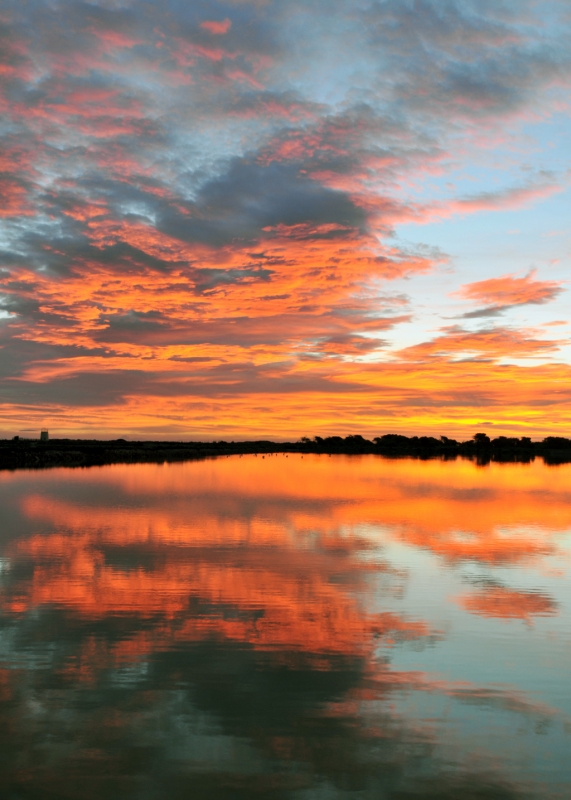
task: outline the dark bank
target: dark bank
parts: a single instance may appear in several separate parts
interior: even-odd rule
[[[122,439],[108,441],[76,439],[33,440],[16,437],[10,440],[0,440],[0,469],[41,468],[60,466],[92,466],[119,463],[152,463],[173,462],[232,455],[290,453],[343,454],[376,454],[388,457],[402,457],[453,459],[460,457],[472,459],[483,465],[492,462],[513,462],[528,463],[541,456],[547,464],[571,463],[571,439],[551,436],[535,442],[529,437],[518,438],[501,436],[492,439],[486,433],[478,433],[472,439],[461,442],[447,437],[415,436],[411,437],[395,434],[386,434],[369,440],[360,435],[302,438],[295,442],[275,442],[267,440],[234,442],[220,441],[207,442],[129,441]]]

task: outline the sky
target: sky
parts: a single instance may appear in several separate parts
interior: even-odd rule
[[[169,439],[296,439],[301,436],[399,433],[471,437],[475,432],[536,437],[571,434],[571,388],[569,311],[571,8],[566,0],[279,0],[52,1],[0,0],[0,436],[36,436],[46,427],[52,436]]]

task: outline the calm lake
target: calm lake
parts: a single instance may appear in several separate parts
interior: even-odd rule
[[[569,799],[571,784],[571,465],[473,463],[291,454],[235,457],[179,464],[147,464],[0,473],[0,793],[3,800],[127,799],[294,800],[400,800]]]

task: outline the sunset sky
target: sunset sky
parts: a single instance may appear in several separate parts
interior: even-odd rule
[[[56,436],[192,439],[290,438],[332,434],[425,433],[469,438],[478,431],[521,436],[571,435],[570,300],[571,8],[567,0],[207,0],[101,0],[97,2],[3,0],[0,7],[0,436],[36,436],[43,426]]]

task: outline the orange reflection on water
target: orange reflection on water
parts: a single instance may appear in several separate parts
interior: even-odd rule
[[[571,492],[568,478],[570,467],[548,468],[539,460],[532,464],[493,464],[482,468],[469,461],[444,462],[438,461],[389,460],[370,456],[360,457],[290,456],[230,458],[165,467],[158,465],[117,465],[89,476],[92,481],[119,486],[122,493],[134,502],[133,509],[63,503],[39,494],[26,499],[27,516],[52,520],[54,525],[68,524],[75,529],[104,529],[122,541],[149,541],[173,543],[253,542],[277,545],[299,543],[304,532],[319,533],[321,547],[340,546],[339,534],[348,550],[356,549],[351,540],[358,530],[358,548],[363,547],[363,537],[375,543],[387,534],[452,559],[472,558],[487,563],[513,563],[523,558],[547,555],[556,547],[556,535],[571,529]]]
[[[459,604],[469,612],[484,617],[504,619],[519,619],[531,621],[533,617],[542,616],[552,616],[558,613],[558,607],[551,598],[541,592],[519,591],[497,586],[492,586],[476,592],[463,595],[458,598]]]
[[[355,597],[371,570],[399,574],[382,564],[355,561],[354,555],[367,546],[367,541],[341,541],[333,534],[311,548],[296,540],[289,526],[263,517],[243,518],[229,515],[229,507],[204,500],[196,486],[197,502],[187,498],[182,504],[161,502],[160,510],[147,500],[154,493],[137,490],[142,507],[90,507],[35,494],[23,500],[27,516],[50,523],[57,532],[33,536],[19,542],[12,557],[34,561],[33,578],[3,601],[4,607],[18,614],[47,604],[67,609],[86,617],[105,618],[120,615],[155,621],[152,641],[147,633],[138,634],[120,647],[117,658],[138,657],[146,651],[213,636],[247,643],[257,649],[359,655],[367,651],[372,641],[380,637],[424,636],[428,632],[424,624],[405,620],[393,613],[368,614]],[[142,552],[145,566],[136,562]]]
[[[356,655],[366,653],[379,638],[428,636],[428,626],[386,611],[371,613],[366,609],[373,594],[370,578],[381,576],[398,592],[404,577],[380,557],[383,544],[394,540],[431,551],[449,561],[475,560],[487,565],[538,562],[557,551],[557,535],[571,528],[567,469],[549,469],[542,463],[497,465],[482,469],[470,462],[391,460],[374,457],[352,458],[279,456],[222,459],[165,466],[155,465],[117,466],[88,471],[58,470],[65,491],[50,491],[49,473],[44,486],[23,497],[22,508],[27,518],[50,529],[18,541],[9,555],[13,561],[31,561],[34,566],[32,579],[16,584],[0,598],[4,607],[17,614],[48,604],[92,619],[122,615],[154,622],[153,634],[140,630],[107,652],[104,659],[130,659],[177,642],[214,637],[247,643],[256,649]],[[556,606],[546,594],[511,590],[495,584],[462,596],[458,601],[465,610],[481,616],[524,619],[556,613]],[[75,489],[88,479],[97,500],[81,500]],[[78,661],[94,662],[90,655]]]
[[[422,635],[427,630],[419,623],[408,623],[391,614],[366,615],[349,595],[346,586],[338,586],[332,579],[337,571],[349,565],[319,557],[303,559],[295,552],[252,553],[236,558],[224,553],[189,553],[179,548],[152,553],[157,563],[150,569],[122,569],[105,563],[104,552],[106,537],[84,537],[66,543],[66,536],[35,537],[20,553],[49,559],[47,565],[37,564],[26,595],[16,597],[10,607],[18,612],[46,604],[70,608],[77,613],[93,617],[124,615],[169,620],[188,617],[182,628],[178,626],[175,638],[194,639],[215,635],[248,642],[259,648],[309,649],[313,652],[359,653],[371,636],[394,631]],[[61,556],[67,545],[67,556]]]

